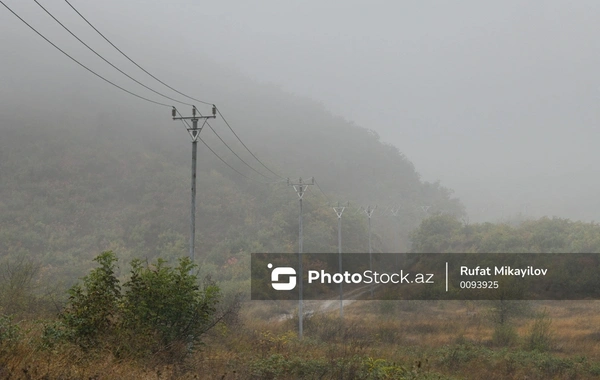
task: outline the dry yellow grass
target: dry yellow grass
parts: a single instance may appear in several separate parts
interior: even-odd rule
[[[514,317],[513,322],[518,338],[509,349],[492,345],[494,326],[490,319],[489,304],[481,302],[389,302],[361,301],[345,307],[345,317],[342,324],[337,310],[306,318],[304,341],[297,340],[297,319],[281,319],[282,312],[294,306],[263,302],[247,304],[242,310],[241,325],[215,328],[205,337],[203,346],[183,363],[175,365],[151,358],[143,361],[125,358],[116,359],[109,351],[84,352],[74,346],[64,345],[53,352],[39,349],[38,339],[39,331],[33,325],[23,330],[29,330],[16,346],[0,351],[0,378],[29,379],[259,379],[273,373],[269,366],[288,366],[287,372],[270,378],[287,379],[303,378],[292,367],[304,365],[302,371],[333,368],[321,378],[336,378],[341,368],[345,371],[365,374],[364,368],[403,368],[416,378],[426,379],[429,374],[443,374],[442,378],[489,379],[565,379],[590,379],[600,377],[600,302],[585,301],[571,302],[535,302],[528,314]],[[551,319],[552,343],[548,353],[535,353],[526,350],[526,341],[533,325],[535,312],[544,310]]]

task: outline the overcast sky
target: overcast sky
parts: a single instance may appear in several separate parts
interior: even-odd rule
[[[558,1],[550,0],[528,1],[357,1],[353,0],[245,1],[136,0],[96,2],[69,0],[111,39],[135,54],[178,66],[185,55],[205,57],[236,70],[259,82],[276,84],[286,91],[318,100],[333,113],[379,133],[383,140],[394,144],[413,162],[424,180],[438,180],[454,190],[467,206],[472,220],[490,220],[524,211],[531,216],[554,215],[578,219],[600,220],[600,179],[598,171],[600,131],[600,2],[596,0]],[[33,51],[45,43],[0,7],[0,22],[5,35],[0,41],[16,38]],[[66,41],[64,34],[32,2],[4,1],[56,39]],[[83,26],[63,1],[40,1],[62,19],[70,21],[86,37]]]

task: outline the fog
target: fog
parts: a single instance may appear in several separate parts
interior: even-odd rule
[[[224,111],[238,108],[247,95],[242,91],[252,81],[271,85],[318,102],[333,113],[379,133],[382,139],[397,146],[413,163],[425,181],[440,180],[443,185],[452,188],[465,205],[472,221],[493,221],[521,213],[533,218],[545,215],[587,220],[600,220],[598,161],[600,79],[599,23],[600,3],[596,1],[368,1],[222,1],[218,2],[170,1],[87,2],[72,0],[73,5],[118,46],[168,83],[194,96],[218,104]],[[0,101],[3,111],[0,121],[70,119],[92,123],[84,115],[102,101],[135,118],[139,114],[157,123],[171,124],[168,111],[122,94],[60,54],[6,10],[0,6],[0,56]],[[94,70],[124,86],[133,86],[74,40],[32,2],[12,1],[5,3],[53,41]],[[107,45],[62,1],[47,1],[42,4],[105,57],[120,65],[130,64]],[[234,101],[225,94],[240,89]],[[131,87],[145,96],[153,95],[138,87]]]

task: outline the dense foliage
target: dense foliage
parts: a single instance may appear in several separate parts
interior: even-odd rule
[[[443,214],[426,219],[412,235],[413,252],[419,253],[432,252],[516,253],[600,253],[600,225],[594,222],[590,223],[559,218],[549,218],[545,217],[537,220],[527,220],[517,224],[500,223],[464,224],[452,215]]]
[[[184,131],[168,132],[163,128],[151,127],[143,133],[130,126],[120,128],[116,121],[105,122],[102,118],[97,126],[78,129],[49,125],[37,130],[33,140],[29,131],[17,129],[17,125],[0,125],[0,258],[14,263],[25,256],[39,267],[39,278],[46,285],[61,281],[66,288],[90,268],[90,262],[97,252],[112,250],[127,262],[136,257],[145,257],[151,260],[161,256],[171,264],[186,254],[189,232],[189,160],[190,146]],[[411,163],[395,148],[381,142],[376,134],[318,111],[318,123],[304,128],[311,137],[310,154],[297,147],[297,128],[285,127],[286,133],[271,134],[271,127],[258,128],[248,142],[255,151],[263,152],[263,161],[284,175],[303,175],[306,180],[313,174],[327,197],[314,185],[304,199],[304,252],[337,252],[337,222],[329,201],[351,201],[351,207],[345,212],[343,222],[344,252],[366,252],[368,245],[365,214],[357,211],[359,206],[379,204],[373,219],[375,251],[396,251],[407,244],[407,235],[426,214],[419,208],[423,204],[458,215],[462,214],[462,207],[449,191],[436,183],[423,183]],[[235,262],[243,263],[250,252],[294,252],[298,246],[298,198],[285,181],[267,184],[246,179],[225,166],[201,145],[198,158],[197,237],[197,256],[206,270],[216,270]],[[221,149],[220,142],[208,133],[204,138],[225,159],[249,177],[258,177]],[[383,210],[399,203],[403,208],[398,218],[384,217]],[[227,280],[237,274],[219,271]],[[343,135],[343,145],[336,143]]]
[[[115,254],[109,251],[101,254],[95,259],[100,265],[83,278],[83,284],[77,284],[70,289],[69,301],[61,316],[65,328],[60,335],[88,350],[94,347],[106,347],[119,355],[125,353],[142,356],[164,352],[180,355],[191,350],[205,332],[214,325],[216,308],[220,298],[219,287],[209,282],[201,290],[196,275],[192,274],[194,267],[188,258],[181,259],[177,268],[172,268],[160,259],[153,265],[144,265],[138,260],[133,260],[130,280],[123,285],[125,291],[121,293],[121,286],[115,274],[117,260]]]

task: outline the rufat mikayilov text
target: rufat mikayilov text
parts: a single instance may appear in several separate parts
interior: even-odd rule
[[[536,268],[532,266],[527,266],[523,268],[516,268],[509,266],[502,266],[488,267],[481,267],[479,266],[472,268],[465,266],[460,266],[460,276],[489,276],[493,275],[500,276],[515,276],[519,277],[534,276],[544,276],[548,273],[548,268]]]
[[[342,283],[349,284],[414,284],[434,284],[434,274],[404,272],[402,269],[399,273],[382,273],[375,271],[367,270],[360,273],[357,272],[353,273],[346,271],[342,273],[330,273],[323,270],[308,270],[308,283],[318,282],[322,284],[338,284]]]

